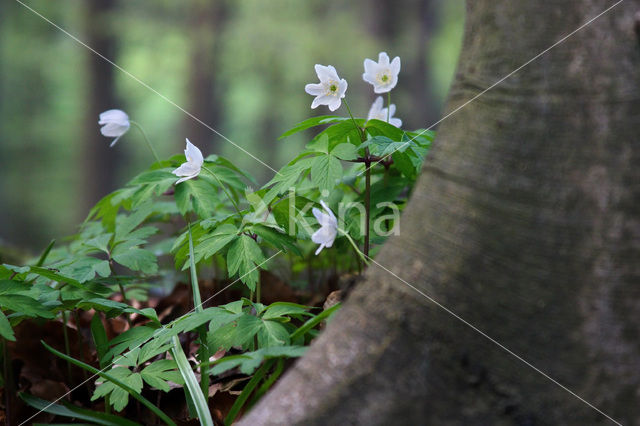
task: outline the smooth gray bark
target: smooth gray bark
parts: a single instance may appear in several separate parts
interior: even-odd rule
[[[637,139],[640,110],[640,45],[634,30],[634,16],[640,8],[640,1],[629,0],[443,122],[418,184],[402,219],[401,236],[390,239],[376,260],[625,425],[640,424],[640,143]],[[570,425],[614,424],[606,418],[426,299],[378,266],[369,268],[366,282],[358,287],[310,350],[242,421],[242,425],[295,424]],[[450,112],[609,6],[615,1],[477,0],[468,3],[465,41],[458,71],[446,110]]]

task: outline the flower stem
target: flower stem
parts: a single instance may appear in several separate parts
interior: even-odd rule
[[[144,130],[141,125],[134,121],[129,120],[130,124],[134,125],[141,133],[145,141],[152,153],[157,163],[161,161],[153,146],[148,139],[146,134]]]
[[[356,122],[354,117],[346,100],[344,100],[345,107],[346,107],[349,114],[357,130],[360,135],[362,142],[366,141],[365,140],[365,136],[361,127],[357,125],[357,122]]]
[[[365,231],[364,250],[364,254],[367,258],[369,256],[370,240],[370,231],[371,191],[371,163],[367,161],[365,164],[365,216]],[[367,147],[366,152],[366,157],[369,158],[369,151]]]
[[[346,231],[338,227],[338,231],[346,237],[356,252],[360,257],[363,261],[365,265],[368,265],[368,259],[367,261],[368,256],[367,256],[361,252],[357,246],[357,245]]]
[[[69,337],[67,327],[67,318],[66,311],[62,309],[61,315],[62,319],[63,333],[65,352],[69,357],[71,356],[70,345]],[[67,372],[69,383],[73,382],[72,381],[72,370],[71,363],[67,362]]]
[[[226,187],[214,172],[208,168],[204,166],[202,166],[202,168],[212,175],[216,180],[219,184],[229,200],[230,200],[234,207],[237,213],[240,217],[242,220],[242,215],[238,206],[236,202],[232,196],[230,194],[226,188]]]

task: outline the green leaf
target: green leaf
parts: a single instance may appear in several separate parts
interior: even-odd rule
[[[288,345],[290,340],[289,333],[285,327],[285,326],[278,322],[270,320],[263,320],[261,329],[258,332],[258,344],[260,348],[264,348],[274,346],[279,346]]]
[[[129,392],[117,384],[111,381],[107,381],[101,378],[97,382],[98,384],[90,401],[94,401],[102,397],[109,396],[109,403],[113,406],[116,411],[121,411],[127,406],[129,397]],[[141,392],[143,385],[141,374],[133,372],[125,367],[114,367],[107,372],[112,378],[124,384],[138,394]]]
[[[340,143],[331,150],[331,154],[336,157],[342,160],[347,160],[345,161],[356,159],[358,155],[357,156],[358,147],[350,143]]]
[[[385,136],[389,138],[394,141],[401,141],[404,133],[404,131],[382,120],[373,119],[368,121],[365,125],[368,133],[373,136]]]
[[[79,420],[83,420],[91,422],[94,424],[106,426],[138,426],[138,424],[122,417],[110,414],[83,409],[72,404],[67,403],[63,401],[63,405],[50,402],[25,393],[19,393],[18,396],[27,404],[35,409],[59,416],[73,418]]]
[[[114,377],[109,374],[60,352],[46,344],[44,341],[40,341],[46,349],[57,356],[95,375],[97,375],[106,380],[118,386],[127,392],[133,397],[139,401],[163,421],[169,425],[176,426],[175,422],[157,407],[141,395],[139,391],[137,392],[126,383],[123,382]]]
[[[16,294],[12,294],[10,295],[0,295],[0,306],[3,310],[7,309],[26,316],[33,317],[38,317],[51,319],[55,317],[53,313],[47,309],[43,308],[41,304],[36,300],[27,296]]]
[[[172,340],[173,345],[172,350],[172,354],[177,364],[179,370],[184,380],[188,393],[192,400],[192,402],[196,409],[201,425],[206,426],[214,426],[209,408],[203,393],[182,349],[178,337],[174,336]]]
[[[189,211],[193,211],[202,219],[208,218],[214,214],[216,204],[219,200],[218,189],[206,179],[197,178],[199,179],[192,179],[182,182],[175,187],[175,199],[180,212],[183,216]]]
[[[107,335],[99,313],[95,312],[90,324],[90,328],[96,349],[100,366],[102,368],[108,364],[104,361],[104,356],[109,348]]]
[[[319,116],[310,118],[301,122],[297,124],[291,129],[281,135],[278,139],[282,139],[299,132],[316,126],[348,120],[350,119],[348,118],[336,116],[326,115],[324,116]]]
[[[195,249],[195,261],[198,262],[203,259],[207,259],[217,253],[221,250],[237,237],[238,231],[237,227],[232,224],[223,224],[212,231],[203,235],[200,239]],[[183,270],[187,268],[184,266]]]
[[[163,360],[155,361],[141,371],[142,379],[151,386],[165,392],[169,392],[170,388],[169,384],[166,382],[170,381],[179,384],[184,384],[182,377],[179,371],[177,371],[177,363],[173,360],[165,359]]]
[[[118,263],[134,271],[140,271],[146,274],[153,274],[157,272],[158,268],[156,256],[150,251],[136,247],[126,248],[127,246],[117,245],[112,254],[112,258]]]
[[[11,341],[16,341],[14,332],[7,318],[4,313],[0,310],[0,335],[4,338]]]
[[[265,241],[269,243],[279,250],[288,251],[288,249],[299,256],[303,255],[295,244],[296,240],[290,236],[266,225],[256,224],[251,227],[251,231],[255,232],[259,236]]]
[[[315,158],[311,168],[311,177],[313,184],[317,186],[321,190],[330,190],[334,189],[338,180],[342,178],[343,169],[339,160],[332,155],[322,155]]]
[[[251,352],[246,352],[241,355],[233,355],[222,358],[213,362],[214,367],[211,370],[211,374],[218,375],[233,368],[240,366],[241,373],[248,374],[252,374],[255,370],[265,359],[280,358],[290,358],[303,356],[308,347],[300,346],[274,346]]]
[[[264,320],[280,318],[286,315],[313,315],[306,311],[310,308],[306,306],[288,302],[276,302],[269,305],[262,316]]]
[[[231,246],[227,255],[227,266],[229,276],[239,275],[240,278],[253,292],[259,279],[258,265],[262,264],[265,260],[264,256],[257,242],[250,237],[244,234],[239,236]]]

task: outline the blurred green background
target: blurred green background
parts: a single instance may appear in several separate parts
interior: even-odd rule
[[[386,0],[380,1],[260,0],[157,0],[152,2],[103,0],[20,0],[127,71],[128,76],[16,1],[0,1],[0,243],[37,251],[51,239],[73,234],[95,201],[121,185],[153,162],[140,134],[133,128],[110,150],[110,140],[99,134],[98,113],[111,108],[121,108],[143,126],[162,158],[182,151],[186,136],[206,154],[221,154],[252,173],[262,184],[272,177],[273,173],[167,101],[159,93],[276,169],[290,160],[309,138],[309,132],[282,141],[276,138],[291,126],[313,115],[330,114],[326,106],[310,110],[312,97],[304,92],[304,84],[317,82],[313,64],[333,65],[348,82],[347,99],[355,116],[365,116],[376,95],[362,77],[364,58],[376,59],[381,50],[402,58],[402,71],[391,98],[406,129],[426,128],[438,120],[455,69],[463,32],[464,0]],[[347,115],[342,107],[335,114]],[[134,80],[133,75],[153,90]]]

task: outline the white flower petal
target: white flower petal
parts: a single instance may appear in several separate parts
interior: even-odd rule
[[[337,220],[333,212],[323,200],[321,200],[320,203],[323,208],[328,214],[332,221],[331,223],[337,227]]]
[[[99,120],[98,124],[102,125],[110,122],[124,125],[126,123],[128,127],[129,118],[127,114],[123,111],[118,109],[112,109],[102,112],[99,116]]]
[[[348,85],[347,81],[345,79],[341,79],[339,82],[339,87],[338,91],[340,98],[344,98]]]
[[[110,148],[114,146],[120,138],[122,136],[119,136],[117,137],[113,140],[109,146]]]
[[[383,108],[383,100],[382,96],[378,96],[374,102],[373,103],[369,111],[367,120],[378,119]]]
[[[103,135],[107,137],[119,137],[126,133],[129,129],[129,123],[126,123],[125,125],[117,123],[108,123],[103,126],[100,130]]]
[[[389,57],[387,53],[385,52],[381,52],[379,53],[378,64],[380,66],[385,66],[385,67],[389,66]]]
[[[341,105],[341,98],[337,97],[331,97],[331,99],[327,104],[328,107],[330,111],[334,111],[338,109]]]
[[[204,159],[202,154],[200,150],[194,145],[190,142],[188,138],[186,140],[186,149],[184,150],[186,158],[188,162],[192,162],[201,167],[203,163]]]
[[[322,250],[325,246],[324,244],[321,244],[317,250],[316,249],[315,255],[318,255]]]
[[[318,96],[324,93],[324,87],[322,84],[316,83],[318,84],[307,84],[305,87],[305,92],[309,94],[314,96]]]
[[[402,120],[398,118],[390,118],[389,123],[390,124],[396,127],[400,128],[402,125]]]
[[[364,79],[364,74],[369,75],[369,76],[374,75],[377,69],[377,65],[379,65],[374,61],[368,58],[364,60],[364,64],[365,74],[364,72],[363,77]]]
[[[401,68],[401,64],[400,57],[396,56],[393,60],[390,65],[390,68],[392,72],[396,77],[397,79],[397,75],[399,74]]]

